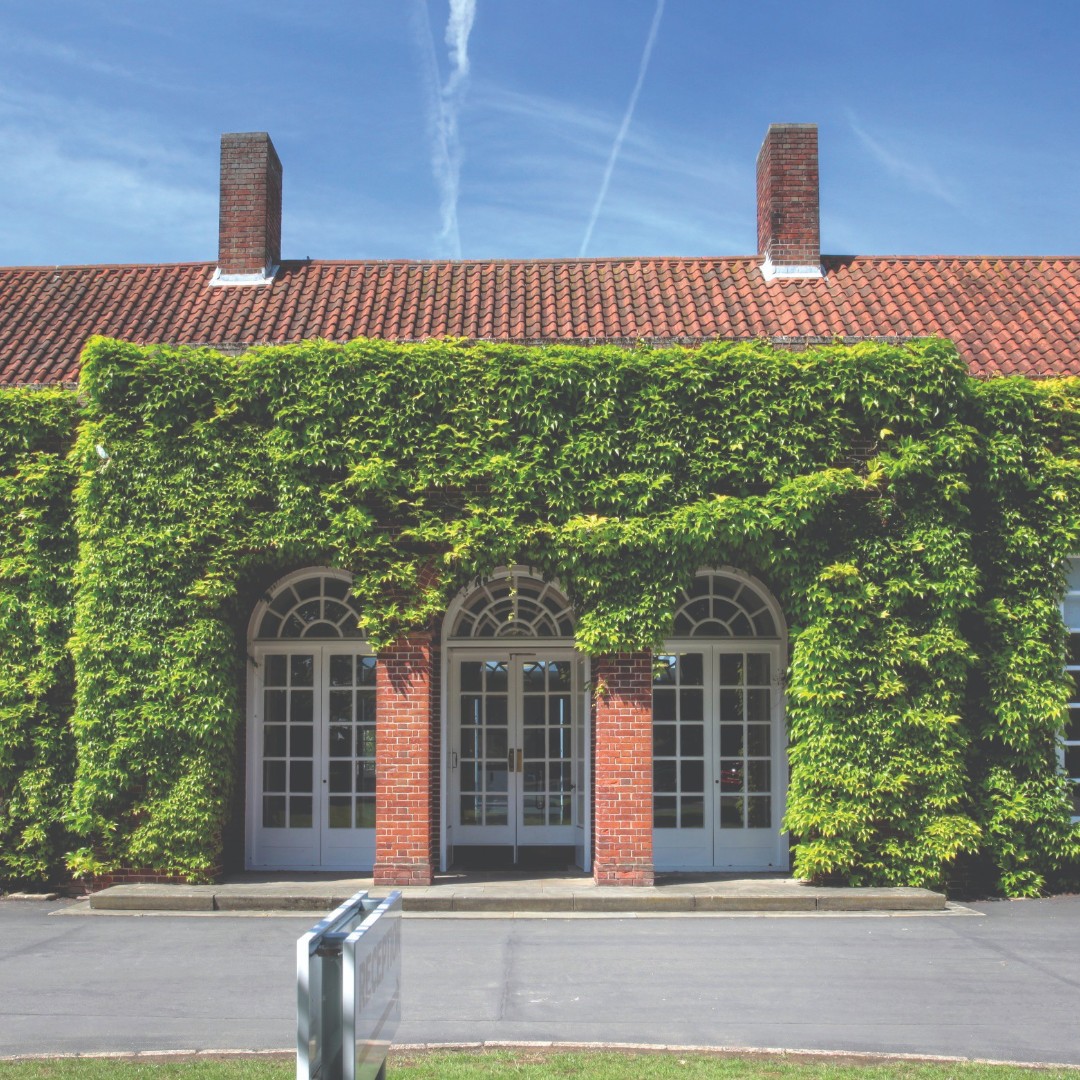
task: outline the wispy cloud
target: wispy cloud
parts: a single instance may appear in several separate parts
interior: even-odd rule
[[[955,208],[961,208],[962,198],[959,192],[931,166],[917,159],[914,154],[895,144],[890,146],[864,129],[854,115],[849,113],[848,118],[849,126],[862,145],[883,168],[914,191],[930,195]]]
[[[658,0],[639,66],[636,81],[621,124],[612,146],[599,191],[579,249],[579,257],[585,257],[597,221],[604,205],[614,168],[631,123],[657,36],[666,0]]]
[[[469,180],[469,248],[474,258],[501,255],[563,257],[576,250],[581,236],[581,203],[596,193],[582,178],[597,175],[602,168],[615,130],[610,115],[598,108],[547,94],[523,93],[475,77],[470,87],[469,107],[473,133],[486,167]],[[753,250],[753,154],[740,154],[721,142],[700,138],[700,131],[682,134],[644,124],[638,117],[627,133],[618,158],[620,183],[612,185],[594,233],[592,255],[722,255]]]
[[[136,78],[130,70],[103,61],[96,57],[92,50],[78,49],[59,42],[50,41],[28,34],[12,33],[8,31],[0,43],[0,50],[26,56],[32,56],[48,62],[56,62],[95,74],[128,79]]]
[[[211,258],[214,250],[215,192],[199,184],[204,147],[189,147],[185,138],[165,138],[152,122],[130,111],[104,111],[82,102],[30,92],[0,83],[0,154],[6,165],[0,177],[0,203],[9,209],[0,223],[0,250],[9,262],[15,252],[20,262],[52,263],[59,249],[78,261],[134,261]]]
[[[450,0],[449,16],[444,38],[449,50],[450,73],[445,83],[440,85],[438,58],[427,0],[418,0],[416,19],[422,49],[426,56],[431,115],[432,167],[439,192],[441,225],[438,240],[450,258],[461,258],[462,252],[458,216],[462,154],[458,123],[469,74],[468,41],[476,15],[476,0]]]

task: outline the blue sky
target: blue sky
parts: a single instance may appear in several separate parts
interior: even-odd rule
[[[6,0],[0,7],[0,264],[209,261],[216,257],[218,141],[221,131],[269,130],[284,164],[283,255],[287,258],[468,258],[749,254],[755,250],[754,160],[769,122],[816,122],[820,129],[823,251],[841,254],[1080,254],[1080,6],[1069,0],[814,0],[181,0]]]

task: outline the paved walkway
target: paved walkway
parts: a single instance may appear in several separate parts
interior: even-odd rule
[[[707,876],[671,875],[652,887],[599,887],[586,875],[486,873],[439,874],[434,885],[402,887],[404,910],[411,913],[614,913],[623,914],[765,912],[946,911],[945,895],[924,889],[816,887],[790,877],[713,875]],[[323,911],[336,906],[361,889],[381,896],[390,890],[374,886],[371,878],[326,875],[242,876],[218,884],[194,886],[137,884],[112,886],[92,895],[89,906],[95,911],[184,911],[195,912],[290,911]]]
[[[971,904],[967,913],[756,913],[637,916],[573,914],[507,918],[418,913],[402,921],[403,1004],[398,1043],[511,1041],[644,1043],[957,1055],[1080,1064],[1080,896],[1043,901]],[[3,901],[0,905],[0,1055],[53,1052],[249,1049],[288,1049],[295,1038],[296,940],[315,921],[307,915],[236,915],[68,916],[82,902],[26,903]]]

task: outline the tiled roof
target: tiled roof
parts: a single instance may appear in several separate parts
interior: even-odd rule
[[[823,279],[765,281],[757,257],[460,262],[284,262],[272,286],[209,287],[213,264],[0,268],[0,384],[74,382],[81,348],[92,333],[144,343],[207,344],[230,349],[253,343],[287,343],[317,337],[341,341],[363,336],[409,341],[445,336],[516,342],[697,342],[764,338],[783,343],[946,336],[952,338],[974,373],[1080,374],[1080,258],[902,257],[825,257]]]

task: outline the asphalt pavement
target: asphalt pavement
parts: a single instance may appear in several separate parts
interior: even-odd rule
[[[403,1013],[397,1039],[400,1043],[510,1041],[624,1042],[953,1055],[1011,1060],[1080,1063],[1080,896],[968,905],[973,914],[491,918],[408,916],[403,923]],[[70,903],[2,902],[0,906],[0,1055],[107,1051],[288,1048],[295,1044],[295,940],[313,921],[310,916],[72,915]]]

